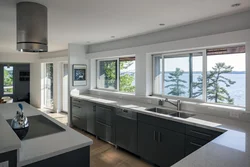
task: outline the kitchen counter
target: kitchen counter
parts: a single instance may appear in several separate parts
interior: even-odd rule
[[[223,118],[208,115],[200,114],[197,112],[195,116],[187,118],[188,119],[179,118],[152,112],[145,110],[148,108],[156,107],[156,105],[147,104],[143,103],[138,103],[135,101],[130,101],[121,99],[109,98],[94,95],[90,94],[85,94],[81,95],[70,95],[72,97],[96,103],[115,107],[119,108],[128,109],[132,110],[136,112],[161,118],[175,121],[180,122],[191,125],[219,131],[224,133],[201,148],[189,155],[172,166],[175,167],[250,167],[250,122],[240,122],[240,121]]]
[[[59,122],[43,113],[39,111],[35,108],[24,102],[22,102],[25,116],[30,117],[28,116],[42,115],[53,122],[62,127],[65,131],[49,135],[31,139],[20,141],[14,133],[14,132],[10,127],[6,121],[2,121],[5,120],[12,119],[15,115],[17,110],[19,109],[17,103],[7,104],[0,104],[0,125],[4,124],[4,127],[0,126],[0,132],[5,131],[7,135],[11,136],[12,134],[13,138],[9,138],[9,142],[8,144],[15,148],[20,148],[18,153],[19,157],[18,162],[18,166],[23,166],[59,155],[65,153],[91,145],[93,142],[92,140],[79,133],[67,126]],[[14,142],[12,140],[17,138],[19,140]],[[2,147],[1,145],[0,150],[1,152]],[[37,130],[42,130],[41,128]]]

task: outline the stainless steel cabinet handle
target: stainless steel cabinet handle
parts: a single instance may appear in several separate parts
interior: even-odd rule
[[[156,131],[154,131],[154,139],[156,142]]]
[[[191,142],[190,143],[190,144],[198,147],[202,147],[202,145]]]
[[[98,121],[96,121],[97,123],[103,125],[103,126],[112,127],[109,125],[107,125]]]
[[[76,116],[72,116],[75,118],[79,120],[80,120],[80,118]]]
[[[200,132],[192,130],[189,131],[191,132],[199,135],[208,136],[206,137],[211,137],[211,135]]]
[[[159,131],[158,136],[158,142],[161,142],[161,133]]]

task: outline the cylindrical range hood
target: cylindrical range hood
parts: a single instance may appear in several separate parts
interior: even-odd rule
[[[48,45],[47,47],[48,42],[47,37],[48,36],[47,31],[47,7],[44,6],[40,4],[31,2],[21,2],[17,4],[17,50],[23,52],[47,52],[48,50]]]

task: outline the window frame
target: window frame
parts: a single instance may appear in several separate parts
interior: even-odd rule
[[[202,53],[202,69],[204,72],[204,68],[206,68],[206,66],[204,66],[204,54],[206,57],[206,50],[204,49],[200,50],[191,50],[179,52],[170,52],[161,54],[153,55],[152,54],[153,69],[152,78],[154,79],[155,77],[155,57],[161,57],[162,59],[162,69],[160,70],[164,71],[164,67],[165,63],[164,62],[164,58],[173,58],[184,57],[183,54],[198,53]],[[205,102],[204,99],[204,92],[203,92],[202,99],[198,99],[186,97],[178,96],[171,96],[165,95],[163,89],[164,91],[164,75],[162,75],[162,85],[161,83],[162,89],[162,93],[160,94],[156,94],[154,91],[155,83],[153,79],[153,85],[152,83],[153,89],[152,87],[153,96],[164,97],[164,98],[177,99],[189,101],[194,102]],[[203,81],[206,81],[206,75],[203,74],[203,72],[202,71],[203,76]],[[203,91],[206,87],[206,82],[203,82]]]
[[[96,66],[97,64],[96,68],[97,72],[96,70],[96,89],[101,90],[113,92],[120,92],[126,94],[135,94],[135,92],[127,93],[129,92],[121,92],[120,89],[120,58],[126,58],[135,57],[135,55],[131,56],[126,56],[114,58],[109,58],[97,59],[96,62]],[[100,72],[100,62],[102,62],[103,61],[116,61],[117,63],[116,68],[117,78],[117,82],[116,89],[100,88],[98,86],[98,79]]]
[[[3,96],[14,95],[15,89],[15,80],[14,75],[15,77],[15,72],[14,67],[15,69],[14,65],[3,64]],[[8,67],[12,66],[13,68],[13,86],[12,84],[13,88],[13,92],[10,94],[4,94],[4,86],[5,88],[4,81],[4,67],[7,66],[7,67],[10,66]]]
[[[207,83],[207,50],[210,49],[234,47],[241,46],[245,46],[245,48],[247,47],[245,42],[240,44],[228,45],[221,46],[209,47],[203,49],[179,51],[178,53],[178,51],[156,54],[152,54],[152,64],[153,62],[152,68],[153,66],[152,75],[152,79],[153,77],[152,84],[152,95],[155,96],[159,97],[168,98],[176,100],[178,99],[186,101],[193,102],[205,103],[213,105],[231,107],[235,107],[243,109],[247,109],[247,93],[245,96],[245,102],[246,106],[241,106],[223,103],[218,103],[208,102],[207,99],[207,87],[206,89]],[[154,91],[155,84],[154,80],[155,76],[155,57],[161,57],[162,59],[162,69],[160,70],[164,71],[164,57],[183,57],[180,55],[184,54],[193,53],[198,53],[196,52],[201,52],[202,54],[202,62],[203,88],[203,92],[202,99],[189,98],[185,97],[177,96],[172,96],[164,95],[164,91],[160,94],[156,94]],[[247,90],[247,55],[245,57],[245,63],[246,67],[245,72],[246,72],[245,87],[245,93]],[[162,90],[165,90],[164,89],[164,75],[162,75]],[[246,52],[244,53],[247,54]]]

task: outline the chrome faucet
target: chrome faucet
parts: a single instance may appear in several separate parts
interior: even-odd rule
[[[177,110],[180,111],[181,109],[181,100],[178,99],[176,102],[176,104],[168,100],[168,98],[165,98],[165,102],[167,102],[177,107]]]

